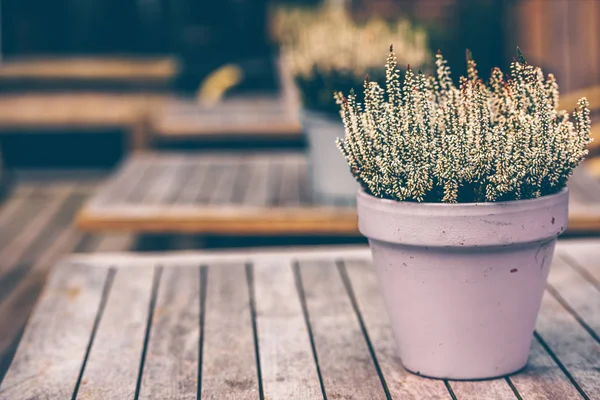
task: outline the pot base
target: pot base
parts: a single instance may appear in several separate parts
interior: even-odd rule
[[[414,371],[410,369],[403,365],[404,369],[408,372],[416,376],[428,379],[437,380],[446,380],[459,382],[464,381],[485,381],[498,379],[507,377],[515,375],[523,371],[527,367],[527,363],[517,369],[506,373],[487,377],[469,377],[459,378],[448,376],[435,376],[424,374],[419,371]]]

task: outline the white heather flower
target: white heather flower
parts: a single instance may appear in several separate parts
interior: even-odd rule
[[[587,146],[590,142],[590,114],[588,101],[582,97],[571,119],[566,111],[558,110],[559,98],[558,85],[551,73],[546,79],[540,68],[529,65],[518,50],[518,59],[511,64],[511,75],[506,80],[499,68],[494,68],[487,84],[479,78],[475,63],[468,53],[467,76],[461,77],[458,88],[453,82],[447,64],[439,52],[436,57],[437,76],[430,77],[408,70],[401,85],[394,52],[390,52],[386,64],[386,88],[382,90],[376,82],[365,82],[363,105],[357,104],[355,95],[351,94],[346,98],[340,93],[336,95],[346,132],[345,138],[337,142],[356,179],[366,191],[376,196],[400,201],[461,202],[499,201],[533,198],[558,192],[564,187],[573,170],[587,154]]]

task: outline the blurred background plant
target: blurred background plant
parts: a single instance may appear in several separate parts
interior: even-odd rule
[[[310,110],[317,110],[336,114],[338,110],[333,99],[333,92],[341,90],[346,91],[353,87],[360,87],[366,73],[374,80],[385,78],[381,55],[383,50],[393,44],[399,56],[399,63],[416,67],[422,66],[429,58],[426,32],[403,17],[390,22],[378,16],[368,16],[362,20],[355,19],[343,3],[329,2],[317,7],[280,6],[273,11],[272,35],[280,43],[285,64],[294,77],[300,92],[304,107]]]

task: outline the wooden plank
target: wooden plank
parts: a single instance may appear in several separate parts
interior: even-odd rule
[[[0,80],[21,80],[25,79],[46,80],[91,80],[95,81],[104,80],[122,80],[126,81],[137,80],[167,80],[173,77],[177,70],[176,60],[170,57],[157,58],[107,57],[51,57],[35,57],[37,58],[16,59],[3,61],[0,71]]]
[[[171,156],[163,160],[160,171],[157,175],[152,176],[151,180],[146,183],[145,187],[143,203],[146,204],[167,204],[167,199],[174,197],[176,197],[176,192],[180,191],[181,187],[180,188],[181,183],[178,179],[182,172],[181,168],[184,164],[184,156]]]
[[[15,264],[17,260],[23,256],[29,247],[32,241],[43,228],[51,221],[55,214],[63,205],[76,185],[68,185],[62,192],[51,198],[43,204],[41,209],[37,212],[32,220],[18,233],[13,235],[8,244],[0,253],[0,275],[6,272],[11,266]]]
[[[208,273],[202,353],[201,394],[201,399],[226,399],[259,398],[259,386],[257,378],[257,361],[255,357],[254,339],[249,301],[249,293],[244,266],[240,264],[211,264]]]
[[[153,283],[154,269],[147,265],[145,268],[137,268],[119,269],[115,276],[102,318],[95,336],[79,387],[78,397],[86,399],[117,399],[134,398],[145,336]]]
[[[483,381],[461,381],[453,382],[450,384],[454,393],[458,399],[473,400],[486,399],[493,400],[515,399],[517,398],[505,379],[493,379],[495,380]]]
[[[0,325],[4,328],[0,329],[0,354],[4,353],[14,342],[25,323],[45,282],[49,270],[60,256],[74,250],[83,235],[71,226],[71,219],[75,210],[66,207],[62,212],[66,211],[66,215],[58,215],[51,224],[38,231],[23,254],[11,264],[1,264],[5,275],[0,281]]]
[[[24,187],[21,185],[15,189],[16,194],[14,193],[6,200],[0,205],[0,231],[6,232],[6,225],[14,216],[14,215],[23,205],[34,192],[34,188],[30,186],[28,187]]]
[[[277,197],[277,204],[284,206],[297,206],[301,203],[300,198],[299,186],[300,174],[307,174],[304,170],[306,167],[306,163],[302,163],[298,158],[290,158],[283,163],[281,173],[281,183],[279,186],[279,193]]]
[[[222,169],[215,187],[209,195],[209,203],[215,205],[231,204],[233,198],[234,186],[236,182],[236,177],[244,162],[243,157],[235,157],[224,159]]]
[[[349,297],[334,262],[301,262],[300,267],[301,285],[305,298],[309,322],[312,329],[313,338],[325,392],[328,398],[361,399],[386,399],[385,393]]]
[[[322,395],[308,332],[300,302],[296,290],[293,272],[288,260],[280,259],[276,261],[263,261],[254,263],[254,280],[256,296],[256,320],[258,335],[258,346],[260,353],[262,385],[266,399],[320,399]]]
[[[560,250],[554,259],[548,282],[548,290],[552,296],[578,317],[590,329],[595,333],[596,337],[600,338],[600,291],[591,283],[582,276],[571,266],[570,257],[562,258]],[[576,262],[577,258],[576,252],[573,260]]]
[[[538,340],[534,338],[527,367],[519,373],[509,378],[523,399],[581,399],[582,397],[566,376],[542,346]]]
[[[269,197],[269,174],[271,161],[266,157],[265,157],[250,164],[248,168],[250,169],[250,176],[248,184],[248,190],[246,190],[245,195],[242,201],[244,205],[253,206],[262,206],[266,205]]]
[[[192,158],[193,168],[191,175],[179,194],[174,201],[175,205],[188,204],[194,204],[203,187],[203,183],[208,177],[210,159],[199,157]]]
[[[198,268],[186,268],[170,267],[164,269],[157,297],[147,349],[140,394],[140,399],[196,399],[198,383],[198,374],[200,315],[200,276]]]
[[[117,204],[125,201],[131,194],[143,177],[147,170],[155,161],[156,157],[156,153],[147,153],[145,154],[136,154],[127,158],[118,171],[101,186],[97,194],[93,199],[91,203],[96,207],[104,206],[110,204]]]
[[[570,241],[568,246],[561,248],[560,254],[567,260],[571,267],[576,269],[580,275],[584,277],[600,291],[600,263],[598,259],[598,243],[594,241],[587,241],[585,242],[575,242],[573,246]]]
[[[10,369],[0,387],[0,400],[54,398],[71,398],[85,355],[101,300],[108,270],[99,268],[89,268],[84,265],[67,265],[63,264],[55,270],[28,324]]]
[[[600,397],[600,345],[577,321],[559,302],[546,292],[543,298],[541,309],[537,320],[536,329],[541,338],[589,398],[595,398]]]
[[[390,394],[393,399],[449,399],[450,395],[443,382],[439,380],[433,380],[415,376],[404,369],[397,354],[394,338],[375,274],[372,265],[366,260],[345,260],[345,269],[349,278],[347,282],[356,300],[356,306],[359,311],[367,331]]]

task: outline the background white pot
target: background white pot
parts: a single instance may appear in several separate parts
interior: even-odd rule
[[[322,203],[351,204],[356,203],[356,193],[359,186],[352,176],[346,161],[336,146],[335,142],[338,137],[343,138],[345,134],[344,127],[339,117],[333,116],[323,113],[308,111],[303,111],[301,118],[302,125],[309,144],[309,178],[315,200]]]
[[[360,231],[368,237],[382,292],[397,342],[400,357],[407,370],[429,377],[456,379],[485,379],[510,374],[523,368],[527,361],[535,324],[552,259],[556,238],[567,226],[568,192],[565,188],[560,193],[536,199],[494,203],[449,204],[401,202],[376,198],[360,190],[357,205]]]

